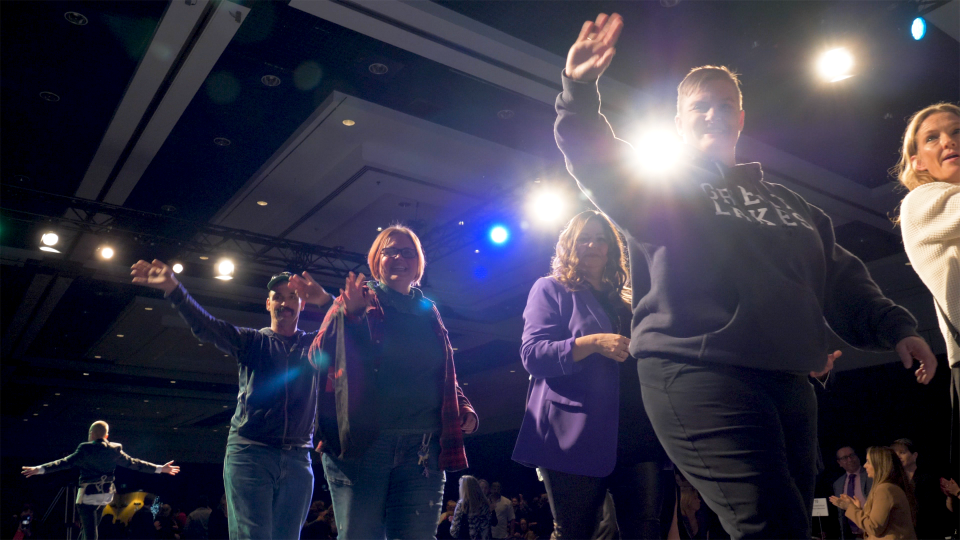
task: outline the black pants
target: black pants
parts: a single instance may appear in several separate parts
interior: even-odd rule
[[[600,478],[565,473],[540,468],[553,515],[555,528],[552,538],[584,540],[592,538],[600,520],[603,505],[608,489],[612,495],[616,509],[616,516],[621,538],[625,540],[660,538],[660,520],[662,497],[660,472],[662,465],[657,462],[646,462],[628,466],[618,465],[608,477]]]
[[[98,540],[98,527],[102,517],[104,506],[98,506],[83,504],[77,504],[76,507],[80,517],[82,528],[82,538],[85,540]]]
[[[807,375],[705,363],[690,364],[646,357],[638,363],[644,405],[658,436],[670,458],[718,516],[732,538],[810,539],[812,506],[817,469],[817,430],[816,397]]]

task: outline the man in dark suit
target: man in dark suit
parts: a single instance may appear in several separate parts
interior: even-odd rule
[[[158,465],[134,458],[123,452],[122,445],[108,442],[109,426],[105,421],[97,421],[92,424],[89,430],[88,442],[80,444],[73,454],[58,460],[34,467],[23,466],[22,474],[27,477],[76,467],[80,469],[80,487],[77,500],[77,508],[80,515],[84,540],[95,540],[99,537],[97,530],[104,506],[109,503],[109,495],[99,502],[103,504],[86,504],[82,502],[83,496],[99,493],[110,493],[113,489],[114,472],[118,465],[141,472],[176,475],[179,471],[179,466],[175,466],[173,460],[163,465]]]
[[[862,467],[858,456],[852,447],[845,446],[838,449],[836,455],[837,462],[846,472],[833,483],[833,490],[836,497],[845,494],[857,499],[862,507],[868,496],[872,486],[873,480],[867,476],[866,472]],[[841,539],[846,540],[857,537],[863,538],[863,532],[854,524],[847,519],[841,511],[839,515],[841,530]]]

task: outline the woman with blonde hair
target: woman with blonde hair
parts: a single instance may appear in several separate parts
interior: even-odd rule
[[[592,209],[573,217],[559,237],[550,275],[539,279],[530,290],[524,316],[521,358],[531,377],[526,410],[512,459],[537,468],[543,479],[554,518],[555,538],[590,538],[596,528],[608,489],[613,495],[621,538],[660,538],[659,518],[661,506],[660,471],[665,456],[643,407],[636,360],[628,352],[631,319],[625,250],[621,239],[608,218]]]
[[[484,494],[477,479],[469,475],[464,475],[460,480],[459,488],[460,496],[453,513],[450,530],[451,536],[455,538],[468,538],[472,540],[485,540],[491,538],[491,528],[497,524],[496,514]]]
[[[912,490],[904,472],[901,462],[894,451],[887,447],[870,447],[867,452],[867,459],[864,466],[868,476],[873,479],[873,486],[862,508],[858,500],[846,494],[830,497],[830,502],[845,512],[846,517],[864,531],[866,539],[889,540],[905,540],[916,539],[915,527],[916,507]]]
[[[911,117],[903,137],[900,161],[891,171],[909,191],[902,203],[899,218],[905,249],[913,268],[933,296],[940,328],[945,340],[951,375],[952,431],[950,457],[955,460],[960,446],[957,426],[960,422],[960,336],[957,329],[960,325],[960,106],[948,103],[938,103],[920,110]],[[953,471],[958,468],[955,461]]]
[[[340,540],[380,538],[433,538],[440,516],[446,471],[459,471],[468,467],[462,436],[477,429],[478,417],[457,383],[452,347],[436,306],[417,288],[426,264],[420,241],[411,229],[393,225],[377,235],[367,257],[373,280],[366,283],[363,275],[350,273],[340,296],[333,303],[310,350],[311,363],[328,373],[326,387],[320,390],[318,417],[323,467],[331,495]]]

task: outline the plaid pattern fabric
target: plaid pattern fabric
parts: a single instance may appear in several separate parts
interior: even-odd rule
[[[342,295],[335,299],[309,352],[311,363],[320,370],[326,367],[328,373],[325,391],[336,395],[336,415],[341,455],[356,455],[363,452],[380,428],[371,426],[370,417],[376,409],[375,400],[363,392],[379,367],[380,358],[375,352],[375,346],[382,342],[384,330],[384,311],[375,293],[368,287],[364,292],[369,301],[364,316],[347,315]],[[452,347],[436,306],[432,305],[433,317],[432,326],[437,337],[445,346],[445,371],[441,412],[441,424],[439,466],[441,470],[458,471],[468,467],[460,421],[461,411],[476,414],[457,383]],[[321,442],[318,449],[322,447],[327,436],[321,427]],[[363,356],[372,356],[372,364],[365,364]],[[348,331],[360,329],[365,321],[366,331]],[[318,417],[323,415],[323,411],[318,411]],[[352,339],[347,339],[348,332]]]

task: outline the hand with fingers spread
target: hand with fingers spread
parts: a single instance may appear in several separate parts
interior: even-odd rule
[[[366,295],[365,275],[362,273],[356,275],[350,271],[345,281],[345,287],[341,291],[344,301],[344,305],[348,314],[353,315],[360,315],[367,306],[368,302]]]
[[[565,73],[568,78],[578,81],[596,81],[609,66],[616,52],[615,46],[623,27],[623,19],[616,13],[609,16],[601,12],[593,22],[589,21],[585,22],[576,41],[569,50],[565,67]]]
[[[289,280],[289,285],[300,297],[305,303],[312,303],[320,306],[324,305],[332,300],[332,296],[327,292],[316,282],[308,272],[304,271],[301,275],[292,275]]]
[[[155,259],[151,262],[140,260],[131,266],[131,274],[133,283],[161,290],[166,294],[170,294],[176,288],[179,283],[172,269],[167,265],[161,261]]]
[[[922,384],[928,384],[932,379],[935,374],[937,367],[937,359],[926,342],[921,338],[917,336],[910,336],[898,342],[895,349],[901,359],[905,368],[910,369],[913,365],[914,359],[920,363],[920,367],[915,371],[917,381]]]
[[[164,474],[174,475],[178,474],[180,470],[180,466],[173,465],[174,461],[170,461],[166,463],[161,467],[161,473]]]

